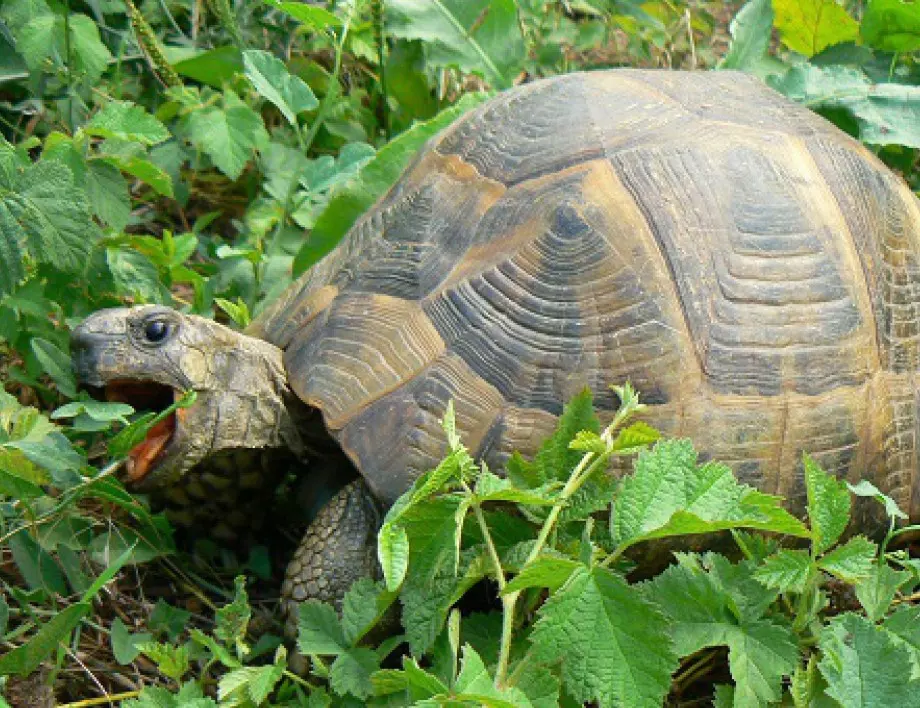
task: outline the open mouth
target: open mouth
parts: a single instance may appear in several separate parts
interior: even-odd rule
[[[136,483],[142,481],[157,465],[162,459],[174,437],[179,423],[181,423],[185,409],[176,409],[149,429],[144,440],[129,451],[126,466],[126,472],[129,482]],[[115,380],[107,383],[102,392],[104,400],[129,404],[137,411],[148,411],[161,412],[178,400],[181,393],[167,385],[144,381]]]

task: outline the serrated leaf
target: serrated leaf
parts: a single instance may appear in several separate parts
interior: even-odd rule
[[[468,700],[477,702],[485,706],[507,706],[511,708],[532,708],[532,704],[525,693],[520,688],[510,687],[500,689],[496,687],[494,681],[482,659],[470,645],[464,645],[462,653],[461,669],[453,689],[455,700]]]
[[[539,610],[539,618],[531,635],[535,659],[545,661],[561,661],[562,680],[567,691],[578,701],[598,701],[603,705],[660,706],[669,690],[671,673],[677,668],[677,659],[669,640],[667,621],[659,610],[617,576],[602,568],[579,568],[562,589],[553,595]]]
[[[178,682],[190,669],[188,645],[174,646],[169,644],[156,642],[143,642],[136,645],[140,651],[156,663],[158,670],[164,675]]]
[[[157,686],[148,686],[143,689],[137,699],[123,702],[121,708],[217,708],[218,704],[208,697],[204,696],[201,688],[194,682],[189,682],[181,685],[178,693],[174,694],[165,688]]]
[[[252,156],[256,148],[268,141],[268,136],[261,117],[244,103],[232,91],[225,91],[222,109],[214,106],[197,110],[188,116],[187,122],[189,138],[194,145],[204,151],[221,171],[233,180],[237,179]]]
[[[851,539],[845,544],[831,550],[820,559],[818,565],[821,569],[848,583],[853,583],[872,574],[878,550],[877,545],[861,535]]]
[[[295,257],[293,268],[295,274],[302,273],[334,248],[356,222],[397,180],[410,160],[425,142],[468,110],[484,101],[488,96],[484,94],[465,94],[456,104],[427,121],[418,122],[381,148],[356,176],[336,189],[326,208],[317,219],[309,238]]]
[[[529,587],[545,587],[552,591],[556,591],[565,583],[575,570],[582,567],[582,564],[568,558],[552,556],[538,556],[533,562],[523,568],[521,572],[506,584],[501,594],[505,595],[522,590]]]
[[[170,137],[166,126],[143,108],[130,102],[117,100],[108,102],[82,129],[87,134],[105,138],[113,138],[130,142],[137,142],[147,145],[154,145],[165,141]]]
[[[858,615],[847,613],[833,618],[820,634],[819,647],[823,655],[818,666],[828,685],[826,692],[844,708],[867,708],[881,706],[897,706],[906,708],[920,706],[920,681],[911,676],[911,659],[908,648],[899,643],[883,628]]]
[[[133,176],[148,185],[161,195],[172,198],[174,195],[171,176],[159,166],[148,160],[135,156],[108,155],[104,153],[100,159]]]
[[[398,590],[404,579],[408,568],[409,554],[409,542],[405,529],[401,525],[385,523],[378,533],[378,544],[377,548],[378,558],[384,577],[387,590],[393,592]]]
[[[607,450],[607,443],[597,433],[588,431],[579,431],[569,445],[570,449],[585,452],[591,452],[598,455],[606,454]]]
[[[303,112],[313,110],[318,107],[319,103],[309,86],[300,78],[291,74],[284,63],[268,52],[260,50],[245,50],[243,54],[244,71],[246,76],[260,95],[276,106],[288,122],[296,128],[298,126],[297,115]]]
[[[808,551],[783,549],[766,559],[755,571],[754,577],[768,587],[776,589],[784,593],[792,592],[801,593],[804,589],[811,567],[811,557]]]
[[[137,298],[142,302],[165,303],[170,302],[170,296],[163,286],[159,271],[146,255],[126,244],[115,247],[110,247],[105,250],[106,263],[119,292]]]
[[[131,201],[127,182],[118,169],[104,160],[94,159],[88,162],[83,183],[91,209],[96,216],[113,230],[118,232],[123,231],[130,218]]]
[[[245,576],[236,576],[234,583],[234,597],[231,602],[216,610],[214,635],[227,645],[235,646],[238,656],[242,657],[250,652],[245,640],[252,612],[248,602],[248,595],[245,588]]]
[[[36,670],[42,661],[52,653],[60,643],[66,640],[73,629],[92,608],[88,603],[77,603],[67,607],[42,624],[38,631],[24,644],[8,651],[0,657],[0,675],[16,674],[24,677]]]
[[[480,502],[489,501],[505,501],[528,505],[550,505],[554,503],[557,495],[558,485],[532,489],[522,489],[515,487],[509,479],[499,477],[485,468],[478,477],[474,491],[476,497]]]
[[[304,655],[337,655],[346,650],[348,646],[338,617],[334,609],[329,605],[313,600],[309,600],[299,605],[297,648]]]
[[[812,533],[812,540],[815,554],[822,554],[834,545],[843,533],[850,519],[851,497],[844,481],[839,481],[820,468],[808,455],[804,453],[803,458],[807,496],[807,505],[808,517]]]
[[[661,438],[660,432],[655,429],[646,423],[641,421],[637,421],[620,431],[611,446],[613,451],[618,454],[631,453],[654,443]]]
[[[910,572],[902,570],[895,570],[885,563],[881,564],[875,563],[872,572],[856,583],[855,587],[857,598],[864,609],[869,619],[875,621],[881,619],[887,612],[897,592],[898,588],[912,577]]]
[[[914,0],[869,0],[860,25],[860,35],[866,45],[886,52],[905,53],[920,50],[920,10]]]
[[[456,496],[445,496],[427,500],[426,502],[412,507],[400,519],[407,535],[409,546],[409,565],[410,573],[424,582],[443,572],[454,572],[458,562],[456,535],[459,531],[458,526],[457,511],[461,504],[461,499]]]
[[[751,71],[760,63],[767,52],[771,37],[774,15],[771,0],[751,0],[745,4],[732,20],[729,29],[732,38],[728,52],[719,65],[719,69],[733,69],[745,71]]]
[[[363,647],[352,648],[337,656],[330,669],[330,685],[337,694],[342,695],[349,693],[360,699],[364,699],[371,695],[373,688],[371,681],[371,676],[380,666],[376,655],[373,650]]]
[[[386,590],[384,585],[369,578],[362,578],[355,582],[345,595],[342,606],[342,625],[345,641],[352,646],[372,628],[386,612],[396,598],[396,594]]]
[[[421,4],[413,0],[390,0],[385,7],[388,14],[387,29],[394,37],[425,42],[428,63],[438,66],[455,66],[463,71],[481,74],[495,89],[509,88],[526,57],[526,49],[515,3],[511,0],[434,0]]]
[[[39,337],[34,337],[31,342],[32,349],[45,371],[54,381],[61,393],[68,397],[72,398],[76,396],[76,382],[72,371],[69,354],[64,352],[52,342]]]
[[[832,45],[855,40],[859,32],[859,25],[836,0],[772,0],[775,16],[775,25],[784,44],[791,49],[807,57],[811,57]]]
[[[222,705],[233,706],[261,705],[267,698],[283,675],[283,667],[275,664],[263,666],[238,668],[223,675],[218,682],[218,696]]]
[[[914,668],[912,676],[920,678],[920,606],[915,605],[901,604],[888,616],[883,620],[883,626],[896,640],[902,642],[909,648]]]

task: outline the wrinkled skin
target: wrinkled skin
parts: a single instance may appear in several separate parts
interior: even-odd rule
[[[280,350],[267,342],[242,335],[212,321],[158,306],[106,309],[93,314],[73,331],[71,345],[75,374],[82,385],[103,388],[117,382],[151,382],[167,386],[179,393],[191,389],[197,392],[196,404],[181,412],[172,438],[148,474],[133,483],[134,488],[143,491],[172,484],[207,457],[221,451],[238,448],[259,449],[284,447],[301,454],[303,445],[287,407],[294,395],[289,391]],[[152,342],[150,334],[163,338]]]

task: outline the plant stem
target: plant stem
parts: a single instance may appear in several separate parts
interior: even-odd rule
[[[135,698],[140,695],[140,691],[136,690],[115,694],[107,694],[103,696],[63,704],[59,704],[59,708],[82,708],[99,705],[108,704],[119,701]]]

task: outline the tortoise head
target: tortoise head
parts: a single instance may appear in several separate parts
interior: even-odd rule
[[[198,394],[194,405],[177,411],[151,429],[145,440],[131,450],[127,466],[128,481],[137,489],[148,490],[175,483],[181,476],[216,452],[235,449],[297,447],[297,435],[285,405],[290,398],[281,350],[264,341],[243,335],[212,321],[157,305],[102,310],[90,316],[73,331],[71,342],[74,370],[80,384],[99,397],[132,405],[137,410],[163,411],[185,391],[192,389]]]

